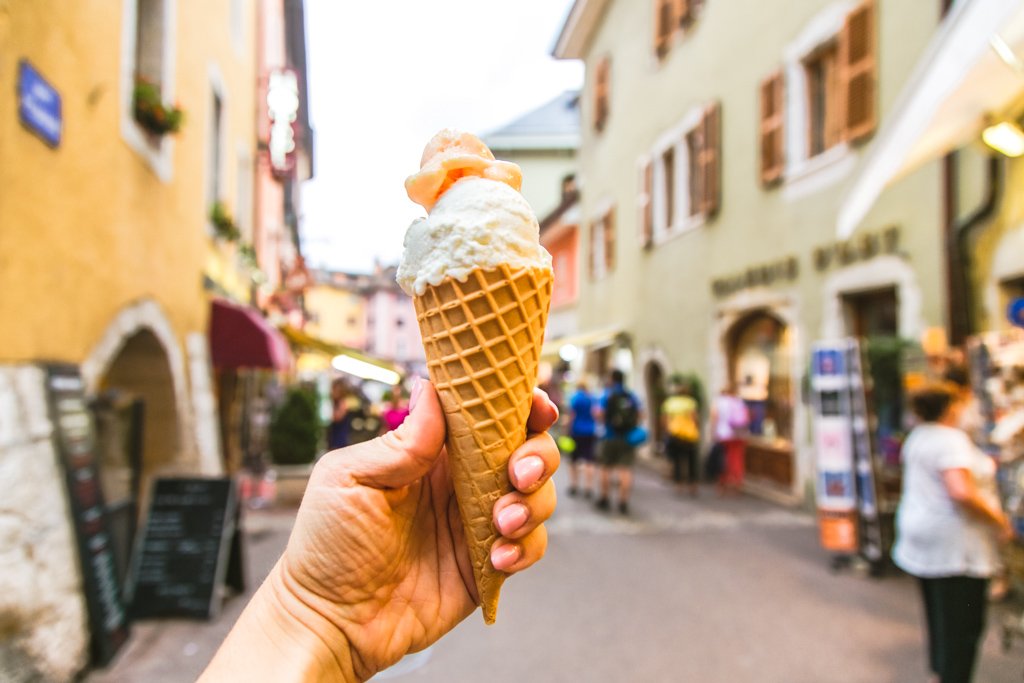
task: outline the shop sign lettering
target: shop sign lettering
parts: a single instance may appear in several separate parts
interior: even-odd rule
[[[846,266],[856,262],[868,260],[880,254],[898,254],[900,250],[900,230],[898,226],[891,226],[882,230],[864,233],[853,239],[821,246],[814,249],[812,256],[814,266],[817,271],[822,272],[834,267]]]
[[[740,290],[758,286],[769,286],[778,282],[795,280],[799,274],[799,261],[794,255],[779,260],[749,267],[744,271],[733,275],[717,278],[712,281],[712,290],[714,295],[720,297],[728,296]]]

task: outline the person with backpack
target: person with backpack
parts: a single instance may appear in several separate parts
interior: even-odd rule
[[[629,514],[629,501],[632,485],[632,470],[635,460],[635,447],[632,436],[641,423],[641,405],[636,395],[625,387],[625,376],[620,369],[611,370],[608,387],[600,399],[599,409],[604,428],[604,433],[597,462],[601,468],[601,494],[596,505],[599,510],[606,511],[611,507],[610,493],[612,474],[616,475],[618,492],[618,508],[621,514]]]
[[[698,493],[698,447],[700,439],[699,416],[699,407],[689,383],[681,377],[673,377],[670,386],[670,395],[661,405],[661,421],[665,435],[665,452],[672,465],[672,478],[677,490],[682,491],[684,486],[683,468],[685,462],[686,472],[686,482],[691,496],[696,497]]]

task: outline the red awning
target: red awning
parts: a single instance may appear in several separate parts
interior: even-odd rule
[[[255,368],[288,369],[293,365],[289,345],[277,330],[273,327],[254,309],[222,299],[213,299],[209,331],[212,364],[216,368]]]

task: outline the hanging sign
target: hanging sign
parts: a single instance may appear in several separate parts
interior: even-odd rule
[[[272,171],[279,177],[289,176],[295,170],[296,160],[296,126],[300,103],[298,80],[295,70],[289,69],[274,69],[269,75],[266,100],[271,124],[268,145],[268,150]]]
[[[18,77],[18,104],[19,118],[23,125],[50,146],[55,148],[59,146],[62,132],[62,108],[60,95],[55,88],[44,79],[41,75],[28,61],[23,59],[19,62]]]

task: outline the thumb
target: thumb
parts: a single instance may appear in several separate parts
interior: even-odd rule
[[[352,446],[345,450],[348,470],[360,484],[379,489],[395,489],[410,485],[425,476],[434,465],[444,445],[446,430],[443,412],[436,391],[429,381],[417,378],[410,401],[412,408],[410,413],[398,428],[372,440]]]

